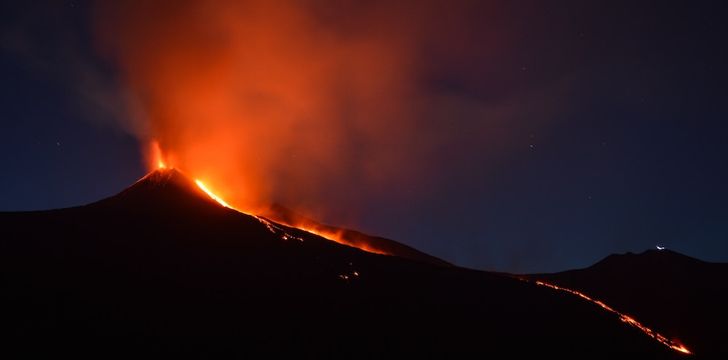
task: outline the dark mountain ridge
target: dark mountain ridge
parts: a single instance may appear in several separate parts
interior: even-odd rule
[[[598,357],[616,353],[630,353],[663,358],[681,357],[633,328],[627,327],[613,316],[580,299],[498,274],[435,265],[398,257],[373,254],[330,241],[315,235],[220,206],[176,171],[165,170],[152,173],[116,196],[85,206],[51,211],[0,213],[0,267],[2,294],[0,313],[5,334],[3,352],[8,358],[18,353],[28,357],[68,354],[93,357],[152,356],[208,357],[294,354],[305,357],[478,356],[505,354],[510,358],[535,353],[541,356],[581,356]]]

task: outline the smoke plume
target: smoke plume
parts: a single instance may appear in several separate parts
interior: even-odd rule
[[[224,199],[242,209],[253,210],[278,202],[314,213],[379,196],[407,197],[432,185],[438,164],[450,162],[439,153],[445,147],[468,153],[469,142],[482,144],[485,130],[496,140],[500,129],[487,118],[502,119],[514,104],[486,108],[463,98],[431,93],[428,75],[432,61],[473,68],[468,51],[473,44],[494,48],[504,39],[481,31],[477,39],[469,38],[468,21],[473,20],[467,4],[452,6],[425,2],[271,1],[128,1],[99,4],[96,17],[99,50],[118,65],[132,99],[129,104],[138,135],[145,145],[157,140],[167,163],[208,182]]]

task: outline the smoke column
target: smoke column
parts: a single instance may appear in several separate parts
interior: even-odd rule
[[[460,70],[474,78],[506,43],[506,32],[491,30],[483,21],[485,10],[473,11],[469,2],[441,2],[241,1],[127,1],[99,3],[95,12],[98,52],[118,66],[128,99],[129,116],[143,145],[157,140],[167,163],[203,180],[235,207],[254,212],[277,202],[316,217],[337,213],[337,221],[352,222],[361,203],[383,200],[406,203],[433,189],[454,164],[469,166],[495,151],[516,106],[505,99],[485,107],[478,99],[444,93],[432,86],[433,65]]]

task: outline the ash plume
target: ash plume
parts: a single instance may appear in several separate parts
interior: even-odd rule
[[[449,91],[433,77],[433,67],[476,68],[505,48],[503,35],[483,28],[473,37],[474,28],[481,25],[483,13],[473,10],[474,2],[408,2],[248,1],[128,1],[98,3],[95,16],[99,51],[118,65],[132,105],[141,143],[158,142],[168,162],[212,183],[218,193],[237,207],[254,211],[279,202],[318,216],[338,208],[338,220],[356,218],[354,208],[365,200],[395,198],[405,202],[435,188],[445,173],[474,162],[483,163],[503,145],[500,140],[510,129],[505,125],[525,115],[523,110],[507,99],[490,104]],[[540,95],[534,95],[531,110],[544,111]],[[445,158],[440,152],[463,154],[463,159]]]

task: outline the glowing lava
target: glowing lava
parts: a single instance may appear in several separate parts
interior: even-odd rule
[[[298,229],[341,244],[353,247],[372,253],[386,255],[390,254],[378,249],[373,248],[362,241],[353,241],[345,238],[342,230],[331,230],[325,227],[315,223],[309,223],[300,220],[294,223],[282,221],[282,223],[287,226]],[[209,189],[201,180],[197,179],[195,182],[197,186],[211,198],[223,206],[237,211],[242,212],[229,204]],[[252,215],[268,227],[269,230],[274,233],[283,233],[282,238],[287,239],[293,238],[303,241],[299,237],[289,234],[278,226],[265,218],[256,215]]]
[[[579,297],[599,306],[603,309],[619,316],[620,320],[636,328],[669,348],[684,354],[693,354],[685,346],[675,341],[671,340],[642,324],[632,317],[616,310],[599,300],[594,299],[583,293],[578,291],[552,284],[537,280],[535,284],[571,294]],[[521,280],[528,281],[525,278]]]
[[[368,252],[383,255],[391,255],[391,254],[379,249],[374,248],[368,245],[366,242],[347,239],[344,234],[344,230],[339,229],[333,230],[324,226],[322,226],[316,223],[309,223],[304,220],[300,220],[293,223],[284,221],[281,221],[285,225],[299,229],[338,243],[344,245],[357,248]]]
[[[313,229],[285,224],[287,225],[310,233],[324,238],[331,241],[358,248],[365,251],[374,253],[383,254],[385,253],[370,248],[366,246],[353,245],[348,242],[340,240],[341,236],[339,233],[333,232],[318,231]],[[303,242],[303,239],[287,232],[279,226],[276,225],[272,222],[262,217],[254,215],[250,215],[257,219],[266,226],[269,230],[275,234],[279,233],[284,240],[295,239]],[[195,184],[212,199],[227,208],[243,213],[243,212],[235,208],[213,192],[200,180],[196,178]]]
[[[223,206],[231,209],[236,210],[230,205],[221,198],[215,194],[210,190],[199,180],[195,180],[196,185],[203,191],[211,198]]]

